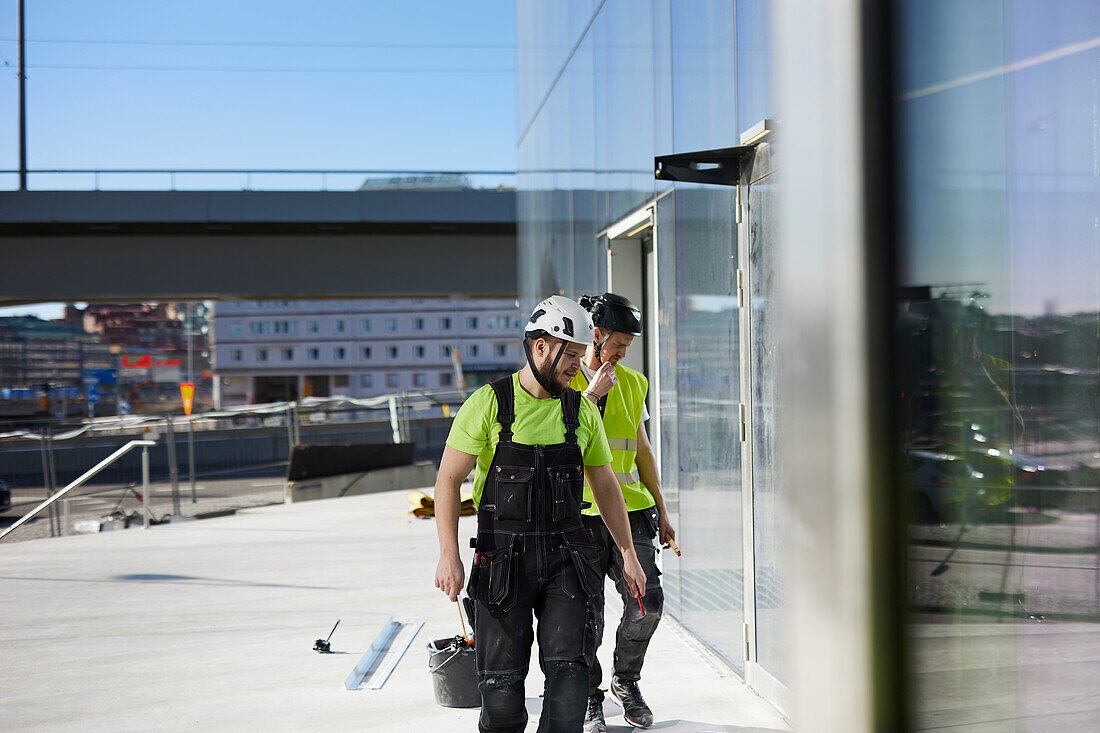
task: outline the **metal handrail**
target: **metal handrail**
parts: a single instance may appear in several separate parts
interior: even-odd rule
[[[148,527],[148,515],[147,506],[149,490],[149,468],[148,447],[156,445],[156,441],[144,440],[133,440],[124,445],[102,461],[76,479],[56,494],[42,502],[38,506],[18,520],[0,534],[0,540],[28,521],[44,509],[48,507],[63,497],[70,491],[78,487],[106,467],[120,458],[136,446],[143,446],[142,466],[143,486],[142,497],[143,501],[144,527]]]

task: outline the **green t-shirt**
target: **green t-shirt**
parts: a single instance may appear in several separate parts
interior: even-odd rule
[[[473,493],[474,504],[478,506],[500,433],[496,396],[490,385],[485,385],[470,396],[456,414],[446,443],[455,450],[478,456]],[[520,386],[518,372],[512,375],[515,398],[515,420],[512,425],[513,442],[526,445],[553,445],[565,442],[565,431],[561,401],[557,399],[536,399]],[[611,455],[598,410],[589,400],[581,398],[580,403],[579,423],[577,438],[585,466],[598,466],[610,464]]]

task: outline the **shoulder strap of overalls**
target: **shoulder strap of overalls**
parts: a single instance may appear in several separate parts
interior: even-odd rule
[[[505,442],[512,442],[512,432],[511,428],[515,418],[514,409],[514,389],[511,375],[489,383],[495,393],[498,407],[498,414],[497,419],[501,426],[501,432],[499,440]]]
[[[570,388],[566,388],[562,393],[560,397],[563,411],[563,420],[566,430],[566,441],[571,444],[577,444],[577,436],[576,431],[579,426],[580,393]]]

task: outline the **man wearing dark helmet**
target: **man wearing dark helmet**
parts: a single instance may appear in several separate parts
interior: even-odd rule
[[[645,654],[663,612],[663,594],[656,565],[655,537],[667,548],[676,537],[665,509],[655,457],[643,425],[649,416],[645,406],[648,382],[644,375],[620,363],[636,336],[641,334],[640,312],[628,299],[610,292],[596,296],[583,296],[578,302],[591,313],[595,333],[572,385],[599,408],[612,456],[612,465],[628,510],[635,553],[646,575],[647,585],[641,608],[629,595],[618,550],[606,530],[595,505],[584,510],[582,520],[598,546],[602,573],[612,578],[624,601],[624,610],[616,635],[613,672],[610,683],[611,694],[622,704],[627,722],[643,729],[653,724],[653,715],[637,687]],[[589,701],[584,730],[595,733],[606,729],[602,711],[603,693],[600,689],[602,670],[597,659],[590,668]],[[597,601],[598,642],[603,636],[603,595]]]

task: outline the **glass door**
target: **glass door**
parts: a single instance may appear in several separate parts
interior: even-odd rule
[[[765,174],[740,188],[742,208],[739,242],[741,266],[739,296],[741,301],[742,337],[743,452],[744,544],[746,616],[746,680],[782,710],[789,710],[789,679],[787,639],[784,616],[787,605],[786,581],[787,531],[792,517],[788,495],[781,483],[776,447],[781,440],[778,407],[778,368],[780,361],[780,330],[776,308],[778,271],[775,247],[776,174],[766,170],[766,159],[763,166],[754,166],[754,172],[765,167]]]

